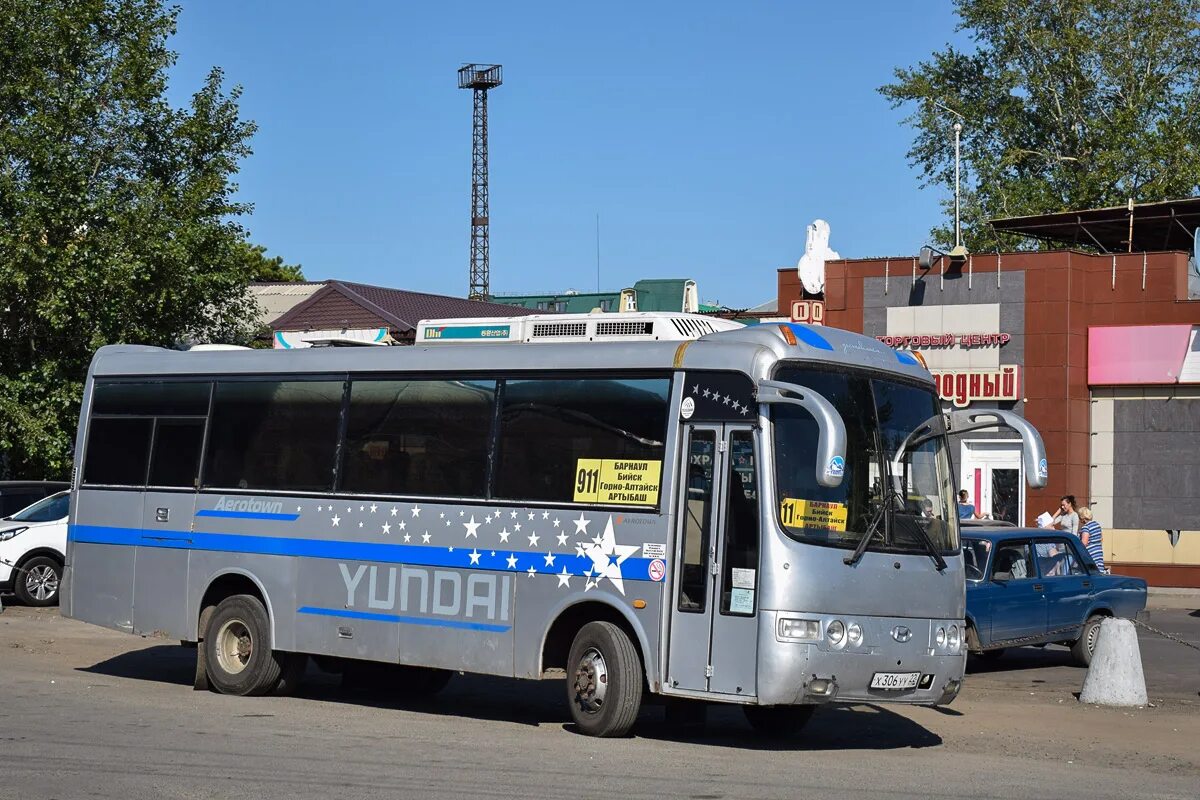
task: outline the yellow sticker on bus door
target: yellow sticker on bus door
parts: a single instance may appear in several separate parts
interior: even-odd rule
[[[609,459],[582,459],[577,460],[574,497],[575,502],[604,504],[657,506],[661,474],[661,460]]]
[[[786,527],[817,529],[844,532],[846,528],[848,511],[844,504],[830,502],[785,498],[781,504],[781,520]]]

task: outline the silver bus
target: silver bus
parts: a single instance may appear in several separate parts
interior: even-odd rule
[[[1036,486],[1046,479],[1041,439],[1022,419],[1001,411],[942,413],[930,374],[910,355],[838,329],[774,323],[711,333],[690,341],[179,352],[140,346],[104,346],[93,359],[84,392],[62,603],[66,616],[119,630],[197,644],[197,685],[240,696],[294,689],[310,660],[350,681],[382,678],[392,690],[428,695],[458,672],[565,680],[569,708],[581,732],[618,736],[631,729],[646,691],[686,709],[688,700],[741,704],[753,728],[780,735],[799,730],[817,704],[835,702],[950,703],[960,688],[965,664],[965,589],[947,431],[1005,425],[1023,434],[1027,474]]]

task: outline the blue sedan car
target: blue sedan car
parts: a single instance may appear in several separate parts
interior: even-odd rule
[[[962,538],[967,580],[967,647],[972,654],[995,657],[1009,647],[1057,643],[1069,646],[1078,665],[1088,666],[1095,647],[1100,621],[1107,616],[1134,618],[1146,608],[1146,582],[1142,579],[1101,573],[1089,558],[1081,542],[1069,533],[1045,529],[962,527]]]

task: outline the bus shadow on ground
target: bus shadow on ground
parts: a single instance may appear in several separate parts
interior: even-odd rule
[[[1078,667],[1071,652],[1066,646],[1049,645],[1045,647],[1020,647],[1007,649],[1001,655],[988,658],[972,656],[968,658],[966,669],[967,675],[978,674],[1013,672],[1024,670],[1057,667]]]
[[[850,706],[835,705],[820,707],[798,737],[780,740],[756,736],[738,707],[729,705],[709,705],[705,725],[681,727],[667,721],[661,697],[647,697],[633,733],[635,738],[750,750],[795,751],[919,748],[941,745],[943,739],[916,722],[884,706],[866,704]],[[379,687],[356,689],[343,686],[339,675],[325,673],[310,665],[303,684],[291,698],[274,698],[274,702],[317,701],[426,714],[503,722],[534,727],[553,724],[571,732],[577,731],[567,708],[565,683],[561,680],[531,681],[475,675],[456,675],[445,689],[435,696],[417,699],[400,698]],[[195,668],[195,650],[175,645],[158,645],[122,654],[79,670],[84,673],[176,685],[190,692]]]

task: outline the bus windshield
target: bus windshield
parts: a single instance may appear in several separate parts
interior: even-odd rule
[[[782,404],[772,407],[776,461],[776,483],[782,527],[791,537],[809,543],[854,549],[868,530],[873,530],[872,550],[911,553],[928,553],[927,538],[941,555],[957,552],[958,538],[949,459],[944,434],[916,440],[917,446],[904,448],[898,475],[892,474],[892,461],[910,433],[941,411],[932,386],[839,370],[785,364],[774,379],[804,386],[824,395],[842,416],[847,432],[846,462],[843,481],[837,489],[820,486],[813,475],[818,431],[817,421],[800,406]]]

